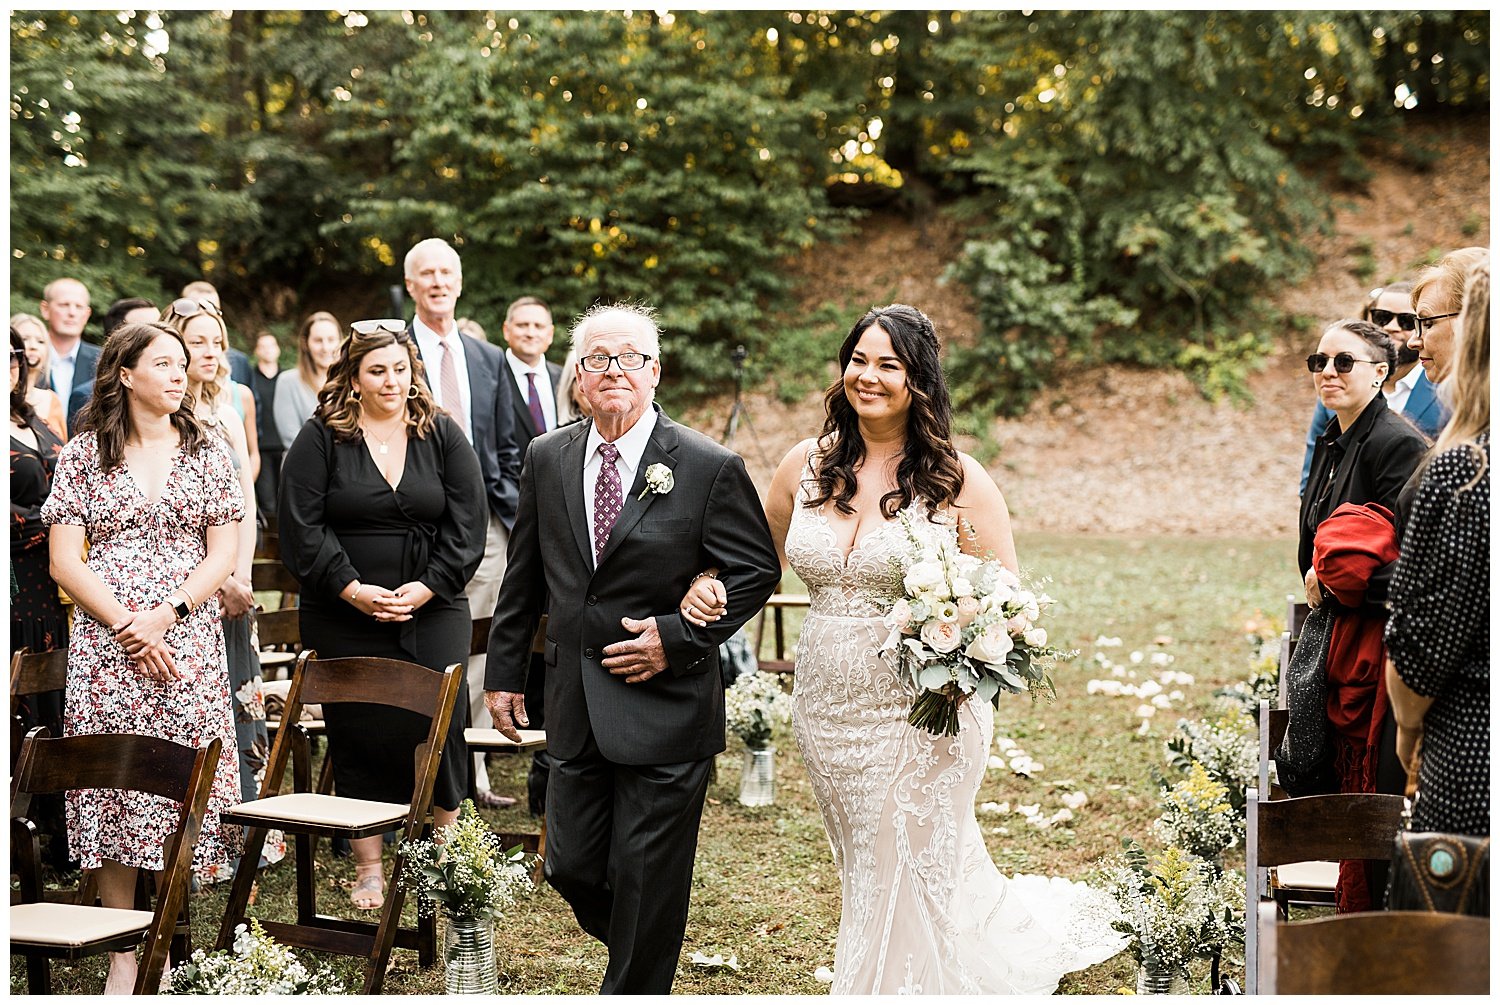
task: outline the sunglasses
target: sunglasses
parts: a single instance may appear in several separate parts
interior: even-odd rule
[[[1377,364],[1384,361],[1361,359],[1353,357],[1351,353],[1343,352],[1330,357],[1326,354],[1320,353],[1311,354],[1305,359],[1309,372],[1316,374],[1324,371],[1331,358],[1336,372],[1340,374],[1346,374],[1352,371],[1354,364],[1358,362]]]
[[[1396,312],[1380,309],[1370,309],[1369,314],[1370,321],[1378,327],[1384,328],[1395,318],[1401,330],[1409,332],[1414,331],[1417,326],[1417,317],[1415,313],[1407,312]]]
[[[366,336],[381,332],[399,335],[405,332],[407,326],[405,320],[393,318],[385,319],[370,319],[351,322],[350,328],[355,334]]]
[[[206,313],[218,317],[222,317],[222,313],[217,305],[210,301],[199,300],[188,298],[181,298],[173,302],[169,308],[172,313],[181,318],[189,318],[202,313]]]

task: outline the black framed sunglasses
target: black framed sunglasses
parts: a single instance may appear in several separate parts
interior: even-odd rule
[[[171,304],[169,310],[178,317],[186,319],[204,313],[210,314],[217,317],[222,317],[222,313],[217,305],[210,301],[187,298],[180,298]]]
[[[1418,335],[1423,334],[1425,330],[1430,330],[1434,323],[1443,320],[1457,317],[1461,312],[1456,311],[1454,312],[1425,317],[1419,316],[1415,317],[1415,330]]]
[[[1384,328],[1395,318],[1401,330],[1409,332],[1416,330],[1417,324],[1417,314],[1410,312],[1394,312],[1377,308],[1369,311],[1370,321],[1378,327]]]
[[[381,332],[397,335],[403,334],[406,330],[407,324],[403,319],[395,318],[387,318],[383,319],[370,319],[355,321],[350,324],[350,328],[355,334],[366,336]]]
[[[1351,353],[1343,352],[1331,357],[1327,354],[1319,353],[1310,354],[1305,360],[1310,373],[1321,373],[1332,359],[1336,373],[1345,374],[1351,372],[1355,363],[1359,362],[1377,364],[1385,361],[1370,360],[1353,357]]]

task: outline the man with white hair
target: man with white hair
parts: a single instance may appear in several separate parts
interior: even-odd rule
[[[515,740],[528,721],[524,700],[533,632],[547,603],[546,712],[551,768],[547,795],[545,875],[571,905],[582,929],[607,944],[610,955],[601,993],[669,993],[684,939],[699,824],[713,756],[725,749],[724,695],[718,648],[761,608],[781,578],[780,564],[757,493],[739,456],[700,433],[672,422],[653,402],[661,371],[659,333],[648,311],[618,305],[590,310],[572,331],[579,387],[592,407],[592,418],[536,436],[526,454],[506,576],[493,617],[484,697],[497,729]],[[689,622],[677,607],[692,581],[706,569],[717,569],[728,599],[726,616],[703,628]]]
[[[503,354],[497,347],[459,332],[455,318],[457,302],[462,292],[462,269],[459,254],[446,240],[431,238],[416,243],[406,255],[404,266],[406,288],[416,307],[410,330],[420,350],[428,384],[438,404],[457,421],[478,454],[490,507],[484,558],[466,589],[473,619],[483,618],[493,610],[504,572],[509,529],[515,518],[520,460],[513,429],[513,379]],[[483,701],[486,657],[473,656],[468,665],[470,725],[484,725],[488,720]],[[486,807],[512,806],[516,799],[493,793],[482,752],[474,756],[475,802]]]

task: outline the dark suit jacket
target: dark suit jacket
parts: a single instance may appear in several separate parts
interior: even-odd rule
[[[81,341],[70,388],[60,395],[67,409],[67,421],[70,432],[73,428],[77,413],[90,398],[98,361],[101,351],[100,347],[86,341]]]
[[[1344,502],[1359,504],[1377,503],[1398,512],[1397,499],[1428,448],[1428,441],[1412,423],[1388,407],[1383,396],[1378,393],[1347,431],[1341,434],[1333,423],[1319,439],[1299,514],[1299,570],[1303,576],[1311,566],[1316,527]],[[1390,569],[1373,579],[1365,601],[1370,604],[1383,602]],[[1404,521],[1399,511],[1396,529],[1399,541]]]
[[[516,444],[523,458],[530,443],[536,436],[534,423],[529,408],[529,404],[525,396],[519,393],[519,389],[512,378],[510,385],[514,405],[513,414]],[[561,367],[548,361],[546,367],[555,401],[562,372]]]
[[[780,580],[780,566],[757,493],[739,456],[694,430],[674,423],[658,410],[656,426],[597,568],[593,566],[583,481],[584,454],[591,422],[572,423],[535,439],[523,462],[520,502],[488,648],[485,689],[524,693],[532,635],[547,597],[551,599],[545,648],[548,751],[562,759],[578,757],[591,734],[604,757],[619,764],[664,764],[704,759],[725,749],[723,691],[717,647],[760,610]],[[628,684],[602,667],[604,646],[636,637],[620,626],[621,617],[656,619],[670,669],[644,683]],[[718,567],[728,596],[728,614],[704,629],[684,621],[677,607],[694,574],[710,566]],[[665,495],[645,492],[645,470],[655,463],[672,468],[675,487]]]
[[[471,400],[469,404],[474,448],[478,455],[490,509],[509,530],[515,520],[521,452],[517,446],[513,413],[514,383],[503,353],[491,344],[460,333],[463,340],[465,365],[468,371]],[[426,378],[430,386],[437,376],[428,371]],[[406,331],[416,340],[411,325]]]

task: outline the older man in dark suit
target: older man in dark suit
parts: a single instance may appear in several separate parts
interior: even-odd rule
[[[459,332],[455,322],[456,303],[462,292],[462,265],[456,250],[441,238],[429,238],[414,245],[405,258],[405,283],[416,310],[410,329],[422,355],[427,380],[439,405],[456,418],[478,455],[490,506],[484,558],[466,590],[473,616],[480,618],[493,609],[505,567],[508,531],[515,518],[519,456],[515,437],[512,377],[500,349]],[[473,725],[488,722],[482,698],[486,659],[472,656],[468,667],[471,701],[467,712]],[[516,799],[492,793],[483,754],[474,755],[476,801],[487,806],[512,805]]]
[[[572,332],[581,389],[593,408],[593,419],[539,436],[526,454],[506,576],[491,630],[485,699],[497,729],[513,738],[528,721],[523,698],[531,639],[545,600],[551,598],[545,647],[549,747],[553,760],[547,799],[546,878],[569,901],[581,926],[610,949],[602,993],[667,993],[672,985],[684,936],[699,823],[713,756],[725,748],[724,702],[717,647],[762,607],[780,579],[780,566],[759,499],[740,458],[703,435],[669,420],[652,401],[661,370],[658,332],[648,313],[638,309],[611,306],[589,312]],[[685,620],[677,607],[692,580],[706,568],[717,568],[728,598],[727,616],[703,629]]]

